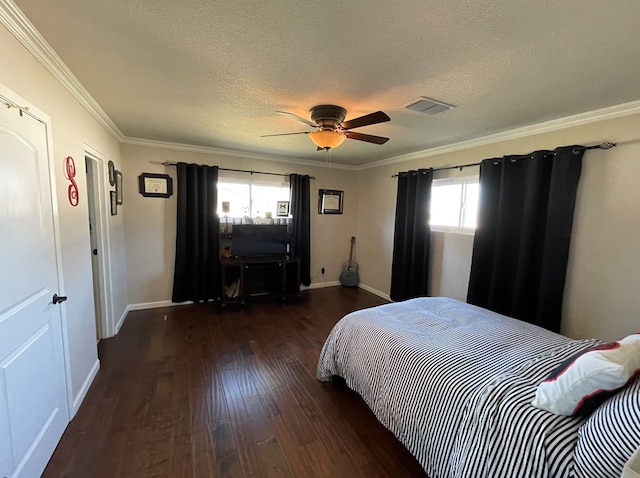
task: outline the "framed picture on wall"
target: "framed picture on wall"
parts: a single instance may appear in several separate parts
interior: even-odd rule
[[[343,191],[339,190],[319,189],[318,210],[318,214],[343,214]]]
[[[116,198],[118,206],[123,204],[123,180],[122,173],[116,169],[115,174],[115,182]]]
[[[117,196],[116,191],[110,191],[110,209],[111,215],[117,215]]]
[[[289,201],[277,201],[277,207],[276,216],[279,217],[285,217],[289,216],[289,209],[290,205]]]
[[[108,176],[109,184],[112,186],[116,185],[115,184],[115,166],[112,160],[108,161]]]
[[[172,182],[172,178],[166,174],[143,173],[139,175],[139,193],[145,197],[169,198],[173,193]]]

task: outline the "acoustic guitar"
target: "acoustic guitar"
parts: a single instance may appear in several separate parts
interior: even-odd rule
[[[356,287],[359,282],[358,269],[358,265],[353,259],[353,254],[355,242],[355,237],[351,237],[351,244],[350,249],[349,260],[342,265],[343,269],[341,273],[339,278],[340,282],[343,286],[350,287]]]

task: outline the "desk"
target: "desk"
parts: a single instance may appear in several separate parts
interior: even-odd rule
[[[221,304],[223,308],[227,305],[233,303],[244,305],[251,296],[268,295],[278,296],[282,301],[300,295],[300,259],[288,257],[224,258],[220,258],[221,268]],[[232,297],[227,296],[227,287],[238,280],[238,289]]]

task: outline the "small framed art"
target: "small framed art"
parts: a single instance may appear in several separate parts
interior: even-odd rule
[[[173,193],[172,182],[172,178],[166,174],[143,173],[139,175],[139,193],[145,197],[150,197],[169,198]]]
[[[289,211],[290,205],[289,201],[277,201],[277,205],[276,216],[279,217],[285,217],[289,216]]]
[[[112,216],[117,214],[117,196],[116,191],[110,191],[110,212]]]
[[[116,169],[115,174],[115,187],[117,204],[122,206],[123,202],[123,180],[122,173]]]
[[[343,214],[343,191],[338,190],[319,189],[318,210],[318,214]]]
[[[109,184],[112,186],[116,185],[115,184],[115,166],[113,162],[114,161],[109,160],[108,163],[108,176]]]

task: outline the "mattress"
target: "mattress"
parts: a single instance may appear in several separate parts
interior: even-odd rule
[[[335,376],[343,377],[348,387],[360,394],[382,424],[392,432],[418,460],[430,478],[449,477],[572,477],[573,452],[582,418],[560,416],[535,408],[531,404],[537,386],[562,360],[599,342],[594,340],[574,340],[527,323],[448,298],[419,298],[353,312],[340,320],[331,331],[322,349],[317,370],[318,379],[329,382]]]

